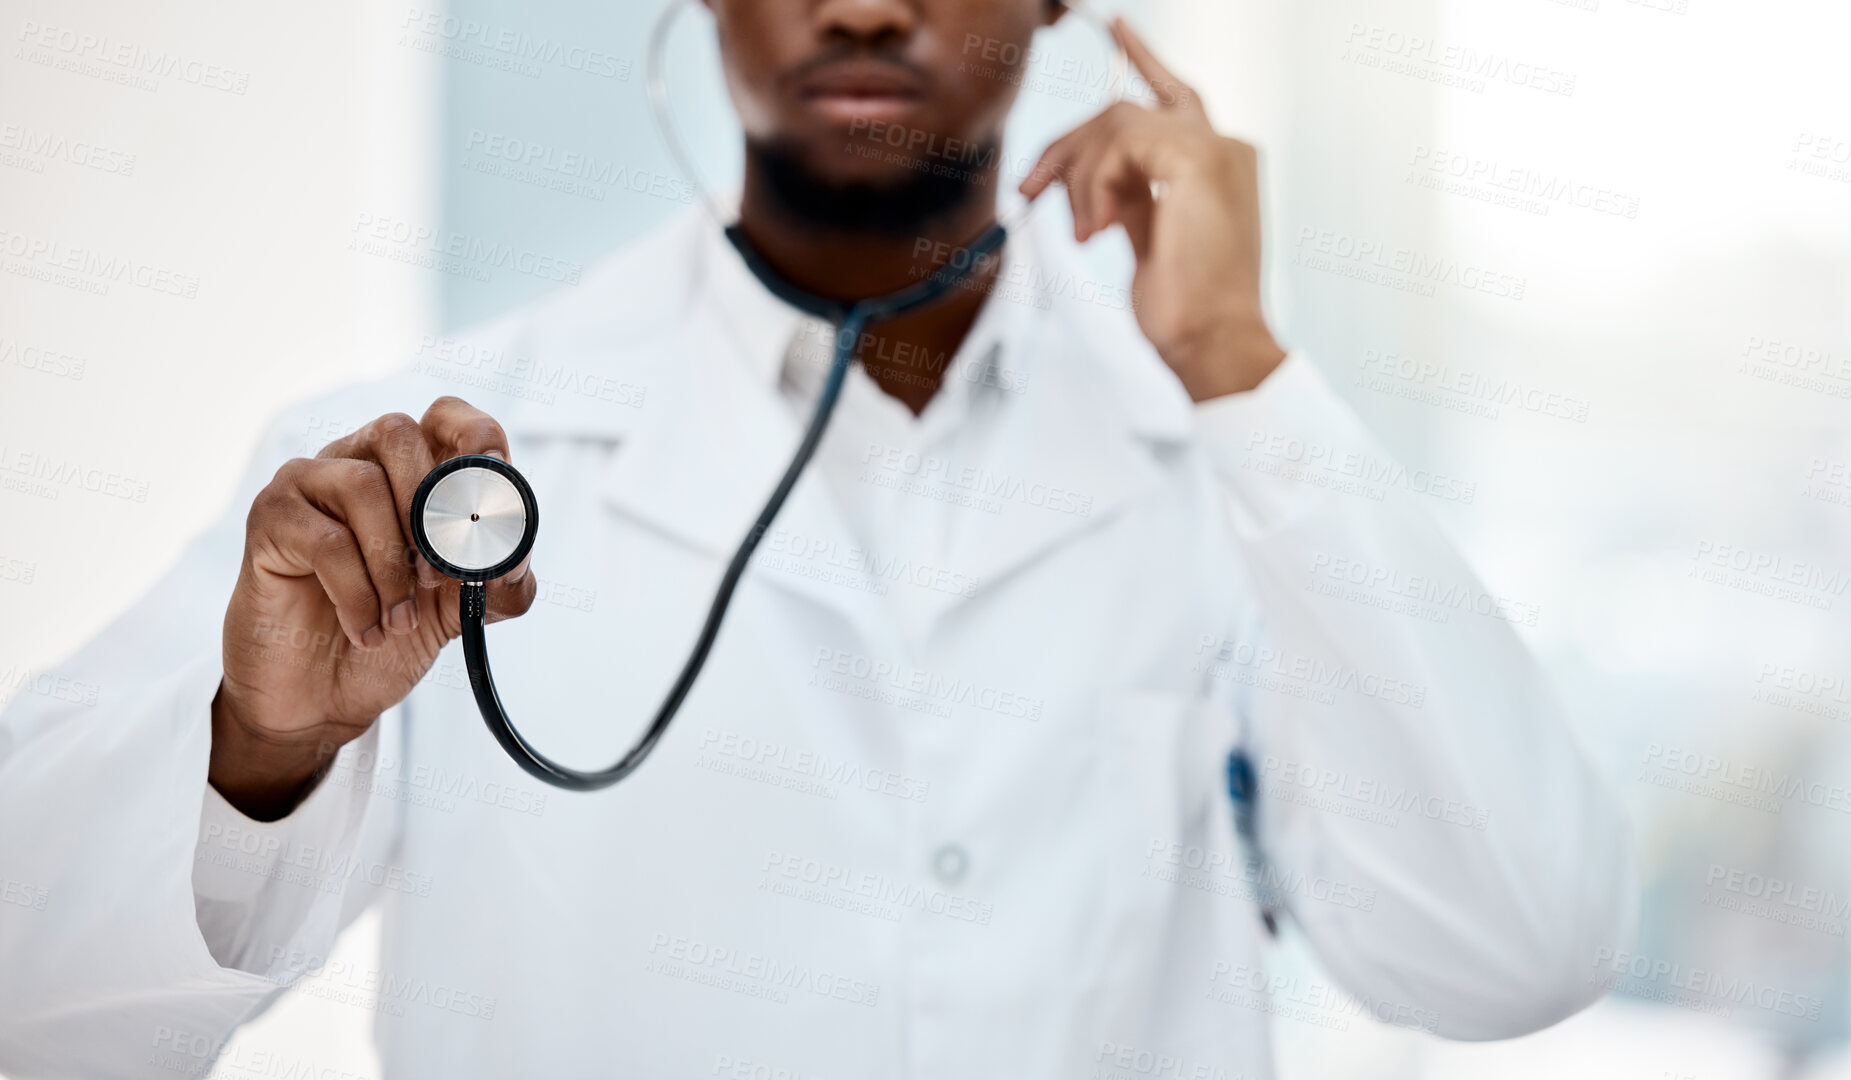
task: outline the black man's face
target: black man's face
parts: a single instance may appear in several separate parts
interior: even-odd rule
[[[1062,9],[1048,0],[707,0],[716,18],[726,79],[749,145],[775,148],[784,159],[828,188],[902,189],[918,177],[922,162],[970,166],[970,148],[999,146],[1004,123],[1018,88],[994,57],[1025,55],[1035,30],[1057,18]]]

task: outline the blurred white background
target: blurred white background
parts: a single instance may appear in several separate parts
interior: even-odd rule
[[[1553,1030],[1512,1043],[1454,1046],[1332,1006],[1276,1020],[1281,1077],[1743,1078],[1851,1076],[1845,925],[1851,920],[1851,801],[1829,795],[1851,772],[1851,100],[1844,73],[1851,9],[1821,0],[1726,5],[1713,0],[1149,0],[1120,5],[1207,100],[1220,127],[1262,147],[1273,315],[1281,339],[1308,351],[1408,464],[1461,479],[1472,495],[1431,504],[1496,593],[1539,609],[1523,632],[1559,681],[1586,744],[1631,805],[1641,851],[1644,957],[1733,976],[1820,1002],[1816,1019],[1675,991],[1648,977]],[[644,110],[642,48],[659,0],[250,5],[214,0],[161,9],[115,0],[3,0],[0,20],[0,703],[56,675],[58,660],[127,605],[221,508],[265,419],[285,403],[402,362],[423,335],[478,321],[556,286],[545,274],[446,272],[400,258],[416,246],[355,244],[372,227],[508,244],[559,264],[589,263],[686,205]],[[288,1050],[343,1074],[377,1077],[364,1012],[292,996],[239,1036],[241,1045]],[[1077,23],[1045,36],[1045,75],[1025,89],[1008,156],[1031,155],[1090,111],[1060,60],[1098,70],[1104,49]],[[678,31],[671,63],[681,118],[709,176],[724,183],[737,159],[703,18]],[[507,61],[456,39],[445,16],[583,43],[605,56],[597,69]],[[496,138],[583,154],[622,170],[616,182],[565,185],[482,152]],[[96,491],[9,475],[21,454],[75,464],[109,482]],[[181,61],[163,76],[89,58],[84,40],[116,40]],[[1322,979],[1288,934],[1275,959],[1285,997]],[[122,278],[53,268],[73,252],[132,264]],[[1113,239],[1096,244],[1101,273],[1127,273],[1127,253]],[[370,949],[378,927],[362,920],[341,947]]]

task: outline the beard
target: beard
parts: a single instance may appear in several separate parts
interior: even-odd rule
[[[977,183],[968,178],[972,170],[960,165],[943,172],[907,170],[887,181],[844,181],[829,177],[808,166],[796,144],[778,140],[747,140],[746,155],[764,181],[764,189],[781,212],[795,220],[826,231],[905,237],[919,235],[925,226],[987,194],[993,184],[993,172],[981,169]],[[974,150],[972,160],[993,162],[1000,159],[1000,146],[986,144]]]

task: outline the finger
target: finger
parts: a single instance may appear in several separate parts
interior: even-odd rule
[[[1104,229],[1115,223],[1123,225],[1132,242],[1135,256],[1142,260],[1148,240],[1147,227],[1150,198],[1149,184],[1132,151],[1123,140],[1110,145],[1092,166],[1088,182],[1093,231]]]
[[[253,538],[271,557],[263,560],[271,571],[294,577],[315,576],[334,609],[344,634],[356,648],[375,648],[385,640],[379,625],[380,603],[355,537],[345,524],[314,507],[293,483],[270,484],[252,505]]]
[[[1110,208],[1099,201],[1095,178],[1101,163],[1125,140],[1135,137],[1138,126],[1149,121],[1152,115],[1149,111],[1127,103],[1118,103],[1087,123],[1078,134],[1065,169],[1064,179],[1073,209],[1076,240],[1083,241],[1112,223]]]
[[[317,457],[326,459],[345,458],[375,462],[383,468],[390,483],[393,502],[402,536],[411,537],[411,506],[418,486],[439,460],[419,422],[404,413],[391,413],[377,418],[354,432],[324,447]],[[407,546],[402,551],[403,558],[426,587],[434,586],[443,579]]]
[[[1124,49],[1132,64],[1157,96],[1160,104],[1165,108],[1184,112],[1199,111],[1199,97],[1161,62],[1154,53],[1123,17],[1113,18],[1111,26],[1114,37]]]
[[[531,555],[511,573],[490,583],[488,589],[486,622],[493,622],[520,616],[530,610],[537,597],[537,578],[531,571]]]
[[[1066,185],[1072,210],[1076,241],[1082,242],[1110,224],[1106,209],[1098,203],[1095,181],[1099,165],[1111,151],[1111,144],[1102,140],[1084,148],[1073,164]]]
[[[420,422],[426,438],[445,458],[469,454],[489,454],[510,461],[508,440],[500,424],[488,414],[455,397],[445,396],[434,401]]]
[[[406,635],[418,628],[417,575],[406,553],[411,549],[403,532],[390,480],[384,468],[375,461],[358,459],[336,459],[305,462],[291,477],[309,503],[347,526],[358,543],[383,614],[380,623],[388,633]]]
[[[1047,148],[1021,188],[1023,195],[1032,200],[1056,180],[1068,189],[1071,202],[1082,187],[1081,174],[1083,162],[1098,145],[1111,137],[1122,118],[1114,106],[1058,139]],[[1080,206],[1075,204],[1076,237],[1080,235]]]
[[[1018,189],[1023,196],[1032,201],[1056,181],[1065,179],[1067,164],[1073,156],[1077,146],[1091,122],[1085,124],[1057,140],[1046,148]]]

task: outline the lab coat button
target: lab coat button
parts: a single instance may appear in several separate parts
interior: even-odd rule
[[[933,873],[945,885],[954,885],[962,880],[968,868],[969,860],[968,852],[960,845],[950,843],[939,848],[933,857]]]

